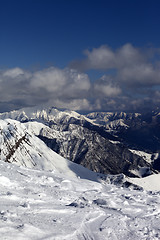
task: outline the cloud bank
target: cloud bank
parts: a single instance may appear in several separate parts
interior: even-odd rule
[[[37,71],[27,71],[18,67],[11,69],[0,70],[0,94],[1,98],[0,105],[0,111],[7,111],[23,107],[44,104],[48,102],[52,105],[58,108],[66,108],[81,111],[92,111],[96,110],[101,111],[135,111],[148,110],[154,108],[159,107],[160,103],[160,49],[149,48],[143,49],[137,48],[128,43],[114,50],[104,45],[84,52],[85,56],[84,59],[73,61],[68,68],[61,69],[56,67],[51,67]],[[93,69],[91,70],[102,72],[102,75],[94,82],[85,71]]]
[[[79,72],[75,70],[67,68],[63,69],[60,69],[53,67],[48,68],[40,71],[30,72],[17,67],[18,68],[9,69],[0,71],[0,92],[1,98],[0,107],[0,111],[7,111],[15,108],[19,108],[28,106],[32,106],[46,103],[50,102],[56,107],[64,108],[68,108],[76,110],[86,109],[86,110],[90,109],[90,105],[87,97],[89,93],[91,86],[90,80],[87,74]]]

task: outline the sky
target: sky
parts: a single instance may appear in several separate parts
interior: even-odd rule
[[[0,0],[0,108],[0,112],[8,111],[24,107],[39,105],[47,103],[58,108],[65,108],[80,111],[120,111],[135,112],[155,110],[160,107],[160,36],[159,32],[160,16],[159,12],[160,6],[160,0],[127,0],[114,0],[110,1],[104,0],[23,0]]]

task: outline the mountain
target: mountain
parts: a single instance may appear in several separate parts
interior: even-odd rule
[[[124,113],[91,113],[86,116],[95,123],[99,123],[99,125],[104,127],[108,132],[112,133],[113,136],[117,136],[120,140],[118,141],[122,142],[133,152],[138,155],[143,156],[146,160],[146,156],[151,165],[154,170],[160,171],[160,158],[159,154],[160,150],[160,113],[155,111],[143,114],[137,113],[132,114]],[[148,158],[149,154],[151,156]]]
[[[137,113],[124,113],[126,112],[117,113],[97,112],[91,113],[85,116],[87,117],[95,123],[97,123],[101,126],[102,126],[108,131],[114,135],[116,135],[122,142],[126,144],[133,149],[150,152],[152,153],[160,151],[160,113],[158,112],[153,111],[148,113],[143,114]]]
[[[35,108],[29,108],[0,114],[0,118],[3,119],[10,118],[15,119],[25,124],[28,129],[32,129],[32,132],[45,142],[47,146],[62,156],[91,170],[105,174],[119,174],[123,173],[128,176],[143,176],[148,175],[155,170],[154,169],[151,162],[147,161],[142,155],[137,154],[130,149],[123,139],[115,135],[115,128],[116,124],[120,124],[118,128],[128,129],[128,125],[124,121],[126,118],[128,122],[128,116],[124,114],[116,115],[110,113],[101,115],[101,120],[106,121],[107,117],[108,116],[112,117],[112,122],[110,118],[110,125],[112,129],[108,130],[104,124],[100,124],[99,120],[95,121],[93,117],[81,115],[73,111],[61,111],[52,107],[49,108],[43,108],[39,109]],[[130,121],[134,121],[139,115],[134,114],[129,116]],[[118,117],[123,117],[124,119],[118,119]],[[112,124],[114,120],[116,123]],[[114,132],[113,130],[114,125]]]
[[[98,182],[104,181],[109,183],[114,184],[121,186],[128,186],[135,189],[139,189],[138,185],[131,182],[126,178],[124,174],[114,175],[116,176],[102,174],[93,172],[82,166],[78,164],[72,162],[62,157],[46,146],[46,144],[33,134],[33,130],[38,133],[43,126],[46,126],[41,123],[34,122],[32,123],[20,123],[19,121],[8,119],[0,120],[0,157],[1,161],[14,164],[21,167],[26,167],[32,169],[51,171],[55,174],[57,173],[74,178],[78,178],[90,180]]]
[[[95,181],[98,181],[100,174],[95,174],[97,173],[92,172],[85,168],[65,159],[56,153],[46,146],[46,144],[33,134],[26,128],[24,124],[15,120],[7,119],[5,120],[0,120],[0,157],[1,161],[7,162],[9,163],[13,163],[19,166],[28,167],[32,169],[45,170],[62,173],[67,176],[78,177],[88,179]]]

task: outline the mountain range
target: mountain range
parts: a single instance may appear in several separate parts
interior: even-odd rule
[[[122,173],[130,177],[143,177],[154,173],[158,173],[160,169],[159,164],[159,154],[160,132],[159,134],[160,113],[152,112],[148,114],[132,113],[126,113],[96,112],[85,115],[80,114],[73,111],[59,110],[53,107],[41,108],[34,107],[36,108],[28,108],[0,114],[0,119],[11,119],[16,120],[41,140],[52,150],[66,159],[83,166],[95,172],[103,174],[120,174]]]

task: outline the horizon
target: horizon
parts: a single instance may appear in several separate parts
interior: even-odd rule
[[[72,0],[68,1],[35,0],[21,1],[1,0],[1,6],[0,23],[1,29],[0,52],[1,52],[0,65],[0,92],[1,96],[0,107],[0,112],[4,112],[25,107],[29,107],[44,104],[51,102],[54,107],[73,110],[80,112],[107,111],[130,112],[146,112],[154,110],[160,107],[160,37],[158,33],[158,24],[160,20],[159,10],[160,2],[156,0],[152,1],[140,1],[128,2],[127,0],[110,2],[102,0],[76,2]]]
[[[118,114],[122,113],[129,114],[136,114],[145,115],[143,116],[150,114],[158,114],[160,113],[160,109],[158,107],[155,109],[144,110],[137,112],[139,111],[122,111],[118,110],[112,111],[111,110],[109,111],[93,110],[95,111],[78,110],[74,110],[67,108],[60,108],[56,107],[51,104],[45,103],[47,104],[42,104],[31,106],[26,106],[21,108],[17,108],[7,111],[0,111],[0,115],[12,112],[29,110],[34,109],[32,110],[37,111],[46,110],[51,108],[55,109],[59,111],[65,112],[72,111],[77,113],[81,115],[86,115],[92,113],[114,113]]]

